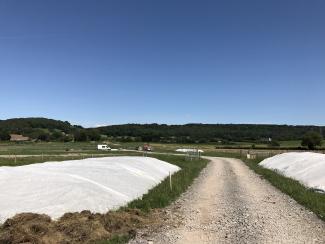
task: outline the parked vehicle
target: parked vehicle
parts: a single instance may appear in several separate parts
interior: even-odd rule
[[[111,149],[108,145],[104,144],[100,145],[97,145],[97,149],[100,150],[111,150]]]

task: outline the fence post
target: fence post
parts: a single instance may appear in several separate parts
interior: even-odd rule
[[[172,192],[172,183],[171,172],[169,172],[169,177],[170,189]]]

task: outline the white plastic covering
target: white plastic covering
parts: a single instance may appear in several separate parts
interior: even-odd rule
[[[177,149],[176,152],[185,152],[183,153],[192,152],[197,152],[197,151],[201,153],[205,152],[204,151],[199,149],[200,150],[194,149]]]
[[[179,167],[157,159],[148,157],[105,157],[80,160],[75,160],[59,162],[51,162],[15,167],[0,167],[0,222],[2,223],[8,218],[13,216],[17,213],[28,212],[47,214],[53,218],[57,218],[68,212],[75,212],[85,210],[89,210],[93,212],[105,213],[109,210],[117,208],[141,196],[160,182],[171,173],[178,171]]]
[[[290,153],[286,153],[280,154],[270,158],[264,160],[259,164],[266,168],[278,171],[284,175],[299,181],[306,186],[310,188],[318,189],[325,192],[325,154],[306,152],[292,152]]]

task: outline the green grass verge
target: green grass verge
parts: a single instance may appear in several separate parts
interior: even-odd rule
[[[306,187],[297,181],[293,179],[284,176],[273,171],[269,169],[263,168],[257,164],[263,160],[261,159],[250,160],[242,158],[243,161],[253,170],[258,174],[262,176],[269,181],[272,185],[276,187],[283,192],[291,197],[299,203],[312,211],[321,219],[325,221],[325,194],[318,193]]]
[[[134,208],[142,210],[147,212],[154,208],[162,208],[168,205],[180,196],[190,186],[194,179],[198,176],[201,171],[207,164],[208,160],[204,159],[190,160],[186,159],[185,156],[166,155],[153,155],[153,157],[170,163],[178,166],[182,169],[171,176],[172,182],[172,190],[170,187],[169,177],[167,178],[154,188],[150,190],[147,194],[143,195],[142,199],[137,199],[133,201],[128,204],[127,208]]]

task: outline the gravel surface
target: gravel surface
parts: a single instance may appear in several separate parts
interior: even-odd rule
[[[182,195],[176,202],[166,209],[163,215],[162,225],[148,228],[139,231],[137,237],[129,243],[239,243],[325,243],[325,223],[319,219],[314,214],[297,203],[288,196],[282,193],[252,171],[241,160],[224,158],[209,158],[211,161],[187,192]]]

